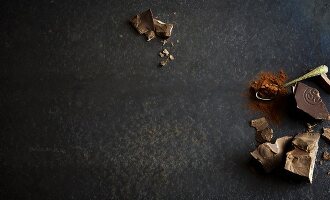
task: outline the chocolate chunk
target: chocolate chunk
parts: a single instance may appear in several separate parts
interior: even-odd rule
[[[269,142],[270,142],[273,137],[273,130],[270,128],[268,127],[263,130],[261,131],[256,131],[256,141],[260,143]]]
[[[304,151],[309,152],[313,151],[318,145],[318,141],[320,137],[321,136],[317,133],[307,132],[308,133],[303,133],[296,135],[292,142],[294,146]]]
[[[321,75],[314,78],[319,85],[326,91],[329,93],[330,93],[330,80],[327,75],[328,74],[321,74]]]
[[[324,126],[323,131],[323,135],[322,133],[323,138],[329,142],[330,142],[330,128],[325,128]]]
[[[321,119],[330,120],[330,116],[326,107],[321,98],[318,90],[314,88],[308,86],[302,83],[298,83],[295,89],[295,99],[297,104],[297,108],[301,110],[306,113],[312,117],[316,119]]]
[[[269,129],[269,125],[267,121],[263,116],[262,118],[251,120],[251,124],[250,125],[256,129],[256,133],[255,137],[257,142],[262,143],[266,142],[270,142],[273,136],[273,131],[270,127]]]
[[[259,145],[254,151],[250,153],[263,167],[266,172],[270,172],[280,165],[282,163],[286,147],[289,142],[292,138],[291,136],[286,136],[284,137],[278,138],[274,144],[268,143],[269,142],[265,143]]]
[[[324,153],[323,151],[322,159],[328,161],[330,160],[330,153],[326,151]]]
[[[257,131],[261,131],[268,127],[269,125],[265,117],[262,117],[262,118],[251,120],[251,121],[250,125],[255,128],[256,128]]]
[[[318,143],[320,136],[318,133],[314,133],[306,132],[308,133],[303,133],[299,134],[294,138],[292,142],[294,150],[288,152],[286,155],[285,169],[295,174],[305,177],[307,177],[312,184],[313,173],[315,164],[316,156],[318,149]]]
[[[153,21],[153,15],[151,9],[147,9],[149,10],[142,12],[143,13],[137,15],[133,17],[130,21],[133,26],[140,34],[144,34],[148,32],[149,31],[154,31],[155,29]]]
[[[165,23],[159,20],[155,19],[153,19],[153,21],[155,29],[156,34],[161,37],[166,39],[170,37],[172,32],[173,26],[173,24],[167,23]]]

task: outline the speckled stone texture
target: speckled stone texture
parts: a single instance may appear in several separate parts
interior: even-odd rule
[[[245,94],[248,83],[260,70],[285,70],[291,78],[302,74],[312,67],[323,64],[330,65],[330,2],[326,0],[227,0],[131,1],[93,0],[67,1],[62,0],[28,1],[3,0],[0,6],[0,66],[0,165],[1,169],[0,188],[0,199],[78,199],[245,199],[327,199],[330,195],[330,176],[326,175],[330,168],[330,163],[316,164],[313,184],[292,180],[283,174],[266,175],[256,172],[251,165],[249,152],[255,148],[254,129],[249,126],[249,120],[262,116],[247,110]],[[162,48],[159,39],[147,42],[128,23],[130,17],[149,8],[163,21],[174,23],[173,41],[180,40],[171,50],[176,59],[162,69],[157,66],[160,60],[158,53]],[[274,125],[274,139],[286,135],[292,135],[305,130],[304,121],[294,116],[287,116],[279,126]],[[320,141],[319,159],[323,151],[330,148],[324,141]],[[330,97],[320,88],[321,96],[330,108]],[[305,82],[314,87],[313,83]]]

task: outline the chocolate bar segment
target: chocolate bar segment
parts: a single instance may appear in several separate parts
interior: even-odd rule
[[[155,29],[153,22],[153,15],[151,9],[149,9],[133,17],[130,21],[132,25],[140,34],[144,34],[148,32],[149,31],[154,31]]]
[[[312,117],[316,119],[319,119],[330,120],[330,116],[328,111],[320,96],[320,94],[318,90],[314,88],[308,86],[302,83],[298,83],[295,89],[295,98],[297,106],[297,108],[301,110],[306,113]]]
[[[294,138],[292,142],[293,146],[293,150],[288,152],[286,155],[285,169],[293,173],[309,179],[310,183],[312,183],[313,173],[315,164],[316,156],[318,149],[318,143],[320,136],[320,134],[307,132],[308,133],[303,133],[299,134]]]

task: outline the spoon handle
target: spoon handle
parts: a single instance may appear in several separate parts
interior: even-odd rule
[[[285,84],[284,83],[284,87],[290,86],[291,85],[302,80],[310,78],[316,76],[327,73],[328,71],[328,67],[326,65],[322,65],[309,72],[300,77],[297,78]]]

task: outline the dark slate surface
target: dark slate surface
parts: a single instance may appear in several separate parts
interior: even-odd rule
[[[317,164],[313,184],[293,180],[282,174],[266,175],[254,171],[250,163],[249,151],[255,147],[254,130],[248,126],[248,121],[261,115],[246,110],[246,98],[242,96],[249,82],[259,70],[274,70],[285,69],[291,78],[301,74],[311,67],[330,63],[330,2],[326,0],[253,1],[249,0],[171,1],[58,1],[6,1],[0,2],[0,38],[1,44],[0,63],[0,112],[1,130],[0,139],[1,183],[0,191],[1,199],[294,199],[327,199],[330,194],[330,176],[326,175],[330,168],[330,163]],[[161,19],[175,24],[173,41],[180,40],[171,50],[177,59],[163,69],[156,67],[160,59],[157,54],[162,47],[158,40],[147,43],[126,21],[133,15],[151,7],[156,15]],[[277,137],[288,134],[292,135],[305,129],[304,122],[291,116],[284,119],[281,125],[273,125]],[[322,139],[318,156],[329,147]],[[327,103],[330,108],[330,97],[321,91]]]

